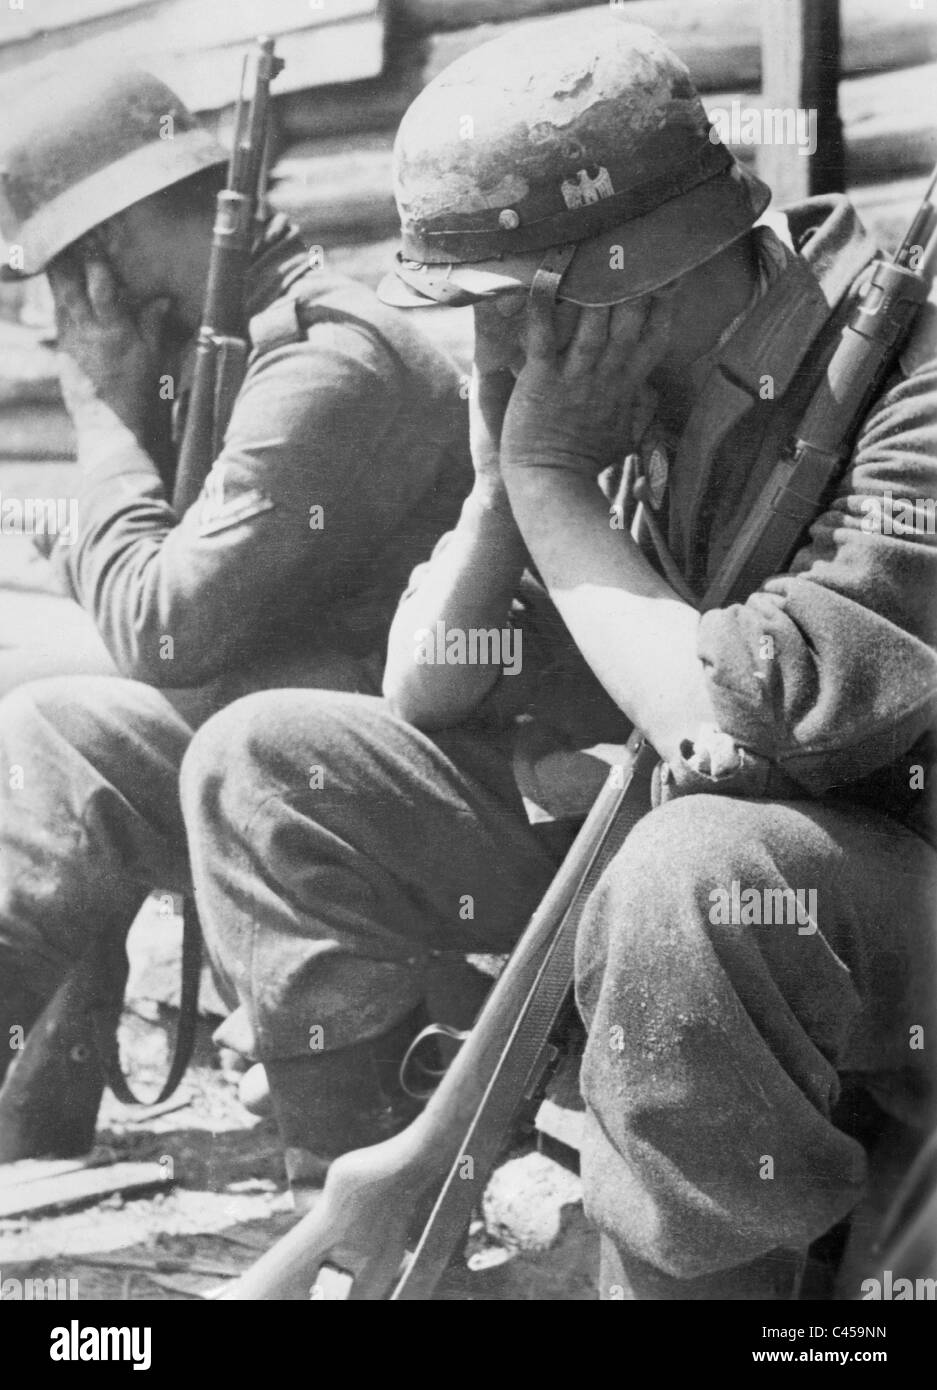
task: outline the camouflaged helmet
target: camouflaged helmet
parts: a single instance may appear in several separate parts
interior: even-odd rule
[[[0,279],[19,279],[40,273],[57,254],[92,228],[139,201],[203,169],[227,161],[226,152],[195,119],[169,87],[147,71],[126,67],[119,71],[90,67],[87,58],[79,62],[58,54],[4,78],[4,118],[0,128],[0,231],[4,240]]]
[[[747,232],[769,202],[770,190],[737,163],[710,123],[685,67],[653,32],[625,21],[616,10],[600,15],[577,13],[529,30],[523,27],[476,49],[450,65],[425,88],[406,112],[395,143],[395,192],[402,225],[402,245],[394,273],[386,277],[378,291],[386,302],[406,307],[436,303],[460,304],[532,284],[538,273],[551,278],[558,297],[583,305],[608,304],[638,297],[692,269]]]

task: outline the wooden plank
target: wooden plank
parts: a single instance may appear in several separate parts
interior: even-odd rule
[[[66,1159],[49,1159],[45,1160],[25,1159],[0,1165],[0,1190],[5,1195],[11,1193],[15,1188],[31,1187],[38,1181],[44,1181],[59,1178],[100,1165],[94,1155]],[[105,1159],[105,1165],[114,1161],[112,1157]]]
[[[897,72],[886,72],[847,79],[839,84],[839,103],[845,138],[845,184],[847,188],[927,172],[937,159],[937,128],[931,117],[933,93],[937,88],[937,64],[931,63]],[[703,102],[715,123],[717,111],[723,120],[730,119],[735,110],[759,112],[777,104],[759,93],[705,94]],[[753,164],[758,146],[729,141],[730,148],[742,162]],[[776,191],[778,202],[782,195]]]
[[[93,30],[97,20],[107,19],[115,26],[127,29],[144,24],[151,29],[172,27],[187,45],[209,49],[219,44],[248,42],[259,33],[283,34],[295,30],[333,26],[354,18],[378,16],[381,0],[324,0],[318,5],[306,0],[196,0],[41,0],[38,8],[33,0],[23,0],[23,10],[0,9],[0,46],[40,41],[61,31],[68,31],[73,41],[81,41],[83,31]]]
[[[93,32],[103,26],[131,22],[138,12],[151,6],[155,0],[44,0],[38,7],[29,0],[23,0],[23,9],[16,10],[5,4],[0,11],[0,46],[33,42],[65,30],[72,31],[77,28]]]
[[[285,60],[285,68],[275,81],[272,91],[276,97],[336,82],[352,82],[375,76],[383,66],[383,26],[375,20],[361,20],[326,29],[285,34],[277,39],[277,53]],[[153,56],[147,64],[162,76],[195,112],[207,112],[228,106],[236,100],[245,45],[240,44],[204,51],[177,50]]]
[[[418,34],[449,31],[482,23],[510,21],[532,16],[545,16],[588,7],[594,0],[398,0],[397,12],[401,21]]]
[[[61,1161],[28,1160],[34,1169],[27,1181],[23,1179],[21,1164],[8,1165],[18,1171],[13,1180],[6,1184],[0,1168],[0,1219],[55,1210],[61,1210],[100,1200],[118,1193],[125,1195],[138,1195],[160,1189],[167,1190],[173,1185],[161,1164],[149,1162],[126,1162],[103,1166],[78,1167],[70,1171],[62,1171]]]
[[[338,232],[356,228],[374,237],[390,236],[400,227],[392,191],[391,165],[392,161],[391,136],[382,135],[374,137],[358,137],[339,143],[327,141],[301,145],[288,150],[274,168],[271,201],[274,206],[284,206],[306,226],[317,242],[333,239]]]
[[[780,203],[794,202],[819,193],[842,190],[845,176],[842,127],[837,106],[840,60],[840,0],[761,0],[762,89],[767,106],[775,110],[803,113],[809,124],[810,146],[790,142],[760,143],[755,164],[761,177],[769,183]]]
[[[62,405],[32,403],[14,404],[0,411],[0,459],[68,460],[76,457],[76,442],[73,427]]]
[[[733,87],[758,89],[761,79],[759,7],[745,0],[637,0],[631,0],[618,11],[625,21],[647,25],[661,34],[689,68],[699,91],[725,90]],[[842,0],[843,73],[854,73],[911,66],[937,57],[937,18],[932,10],[883,5],[880,0]],[[513,29],[523,33],[551,20],[527,19],[514,24],[488,24],[433,36],[429,41],[427,81],[456,58],[488,40]],[[589,7],[597,14],[607,14],[607,5]]]
[[[381,76],[360,82],[327,85],[277,98],[275,106],[284,137],[299,140],[337,135],[346,136],[366,131],[395,130],[407,108],[422,88],[424,56],[420,45],[411,45],[389,57]]]
[[[169,41],[165,44],[174,51],[193,50],[211,51],[219,47],[248,44],[260,33],[270,33],[280,40],[293,33],[315,31],[321,35],[332,29],[342,30],[347,24],[364,19],[375,20],[379,18],[380,0],[322,0],[322,4],[312,5],[306,0],[215,0],[160,0],[149,27],[151,32],[165,30]]]
[[[380,74],[384,61],[384,23],[380,0],[331,0],[320,9],[309,8],[308,0],[266,0],[261,12],[254,0],[237,0],[237,4],[223,5],[217,0],[160,0],[111,22],[103,33],[83,25],[30,39],[15,38],[0,46],[0,73],[13,71],[13,81],[30,81],[30,71],[24,65],[36,61],[54,62],[54,54],[64,48],[83,56],[91,72],[96,64],[142,62],[160,73],[196,111],[216,110],[236,100],[243,54],[264,24],[278,36],[278,51],[287,63],[273,90],[278,95],[322,85],[363,80]],[[9,36],[9,24],[2,31]]]

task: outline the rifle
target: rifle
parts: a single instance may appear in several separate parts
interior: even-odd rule
[[[647,808],[656,754],[636,730],[626,748],[624,761],[602,789],[560,870],[517,945],[468,1038],[423,1112],[403,1132],[380,1144],[341,1156],[331,1165],[319,1203],[221,1297],[229,1299],[379,1300],[392,1288],[391,1301],[429,1299],[464,1233],[507,1135],[525,1102],[535,1094],[551,1064],[557,1027],[572,1001],[574,944],[583,907],[603,871]],[[744,599],[766,576],[782,570],[846,464],[861,418],[888,374],[929,291],[937,261],[936,169],[919,211],[893,260],[879,258],[841,333],[803,419],[798,438],[778,463],[703,600],[703,610]],[[402,1274],[409,1238],[433,1197],[432,1208]]]
[[[226,187],[218,195],[204,308],[197,343],[192,385],[174,488],[173,508],[180,517],[196,499],[213,462],[220,451],[233,406],[245,374],[249,347],[244,320],[244,287],[259,211],[262,207],[266,181],[270,83],[285,66],[274,53],[274,40],[263,36],[256,41],[254,89],[249,104],[245,104],[244,93],[248,59],[245,55],[235,116],[234,140]]]

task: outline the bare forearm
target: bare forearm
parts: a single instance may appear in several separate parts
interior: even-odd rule
[[[699,725],[715,720],[695,648],[699,617],[652,568],[628,535],[610,527],[607,503],[591,478],[562,469],[528,466],[505,471],[513,511],[532,558],[576,644],[609,694],[666,759],[675,756],[682,739],[692,736]]]
[[[417,590],[401,604],[391,629],[384,680],[384,695],[401,716],[426,729],[446,727],[469,714],[492,687],[501,672],[502,663],[479,664],[458,661],[458,635],[465,641],[472,629],[506,631],[511,604],[526,562],[526,552],[503,490],[476,489],[465,503],[458,525],[443,550],[428,564]]]

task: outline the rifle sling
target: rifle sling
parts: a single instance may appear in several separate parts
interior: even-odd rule
[[[186,1071],[192,1056],[197,1032],[198,1003],[201,969],[201,934],[194,902],[186,896],[183,903],[183,934],[179,1016],[173,1053],[166,1079],[157,1095],[152,1100],[143,1100],[133,1092],[121,1067],[116,1031],[108,1020],[98,1013],[92,1014],[92,1027],[98,1056],[108,1083],[115,1096],[125,1105],[148,1106],[160,1104],[174,1093]]]

